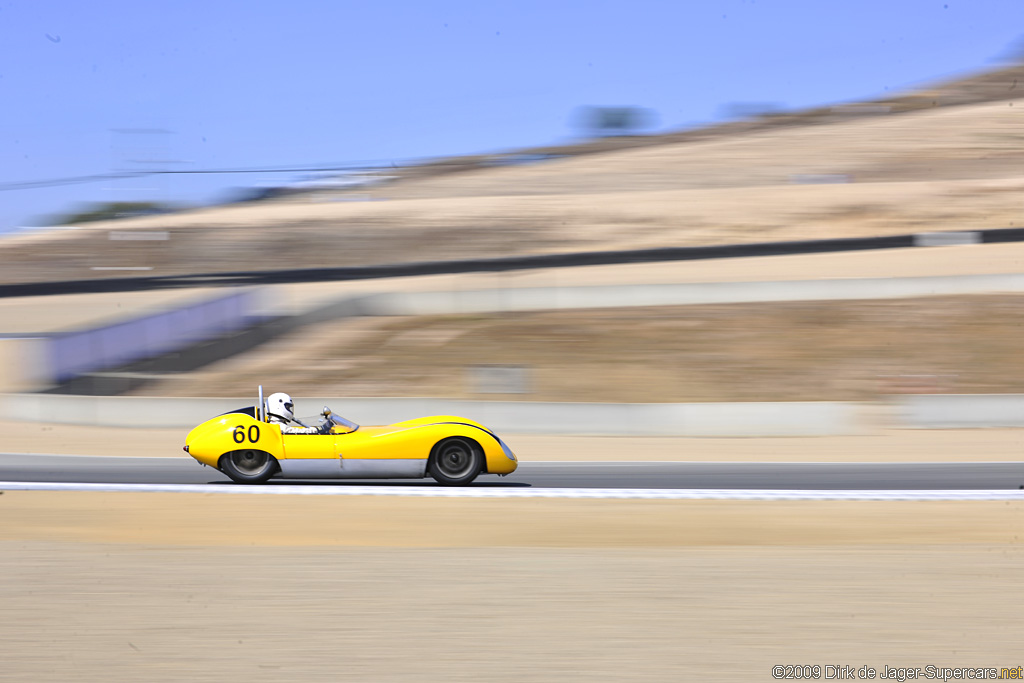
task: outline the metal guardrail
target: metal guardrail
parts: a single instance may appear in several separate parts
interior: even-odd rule
[[[178,309],[156,313],[92,329],[67,333],[40,340],[46,347],[46,373],[52,382],[60,383],[85,373],[121,366],[131,362],[181,350],[201,341],[217,337],[253,324],[259,318],[255,314],[259,296],[259,291],[247,290],[192,304]]]
[[[877,237],[660,248],[499,257],[365,266],[209,273],[188,275],[131,277],[32,283],[16,283],[0,285],[0,298],[83,293],[116,292],[204,286],[239,286],[369,279],[478,272],[497,272],[546,268],[787,255],[902,248],[943,244],[1023,242],[1024,228],[1002,229],[922,233]],[[947,241],[940,236],[947,234],[953,236]]]

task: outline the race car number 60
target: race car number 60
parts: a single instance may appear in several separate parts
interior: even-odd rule
[[[242,425],[237,425],[233,431],[233,440],[237,443],[243,443],[246,439],[246,435],[251,443],[256,443],[259,439],[260,432],[258,425],[250,425],[247,433]]]

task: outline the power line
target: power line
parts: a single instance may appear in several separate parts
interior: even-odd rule
[[[203,169],[181,170],[150,170],[100,174],[28,181],[0,183],[0,191],[7,191],[53,187],[94,182],[158,175],[202,175],[225,174],[274,173],[303,173],[366,170],[375,170],[398,166],[395,162],[358,162],[341,165],[262,168]],[[405,161],[400,165],[408,165],[413,162]]]
[[[138,173],[118,173],[116,174],[102,174],[33,181],[26,181],[0,184],[0,191],[40,188],[85,183],[94,182],[103,180],[120,179],[142,175]]]

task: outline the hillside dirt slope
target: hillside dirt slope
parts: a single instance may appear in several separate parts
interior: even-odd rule
[[[873,115],[853,115],[855,105],[789,115],[782,121],[714,127],[715,133],[666,135],[635,143],[608,141],[567,156],[529,165],[463,165],[458,173],[409,173],[372,189],[314,193],[161,216],[96,223],[77,230],[11,238],[0,244],[0,283],[104,277],[126,273],[93,268],[139,267],[154,275],[327,266],[345,266],[527,254],[893,234],[923,231],[1020,226],[1020,197],[1024,181],[1024,102],[1015,102],[1017,68],[986,76],[992,82],[971,96],[970,79],[932,92],[935,107],[922,105],[931,90],[905,96],[917,102],[913,107],[892,103],[859,109]],[[110,240],[110,231],[157,230],[169,232],[167,241]]]
[[[408,317],[367,317],[334,321],[308,327],[253,350],[189,373],[167,374],[137,389],[135,394],[177,396],[248,396],[257,384],[285,388],[295,396],[423,396],[466,399],[632,403],[655,402],[785,401],[875,400],[894,393],[1024,393],[1024,362],[1019,352],[1020,322],[1024,314],[1024,297],[1017,295],[931,297],[869,301],[722,304]]]

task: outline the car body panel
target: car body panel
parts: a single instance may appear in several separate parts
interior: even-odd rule
[[[333,434],[323,435],[282,434],[281,438],[283,449],[278,460],[289,459],[336,459],[338,455],[335,443],[336,438]],[[268,428],[276,430],[280,433],[280,427],[276,424],[268,424]]]
[[[219,469],[221,456],[232,451],[250,449],[267,452],[278,461],[281,476],[292,478],[417,478],[426,476],[427,465],[432,449],[444,439],[457,436],[468,438],[480,445],[484,456],[483,473],[506,474],[513,472],[518,464],[512,451],[492,432],[475,421],[451,415],[424,417],[383,426],[362,426],[346,433],[342,427],[336,426],[331,434],[319,435],[281,434],[279,424],[259,422],[249,411],[241,410],[212,418],[191,430],[186,439],[187,452],[201,463]]]

